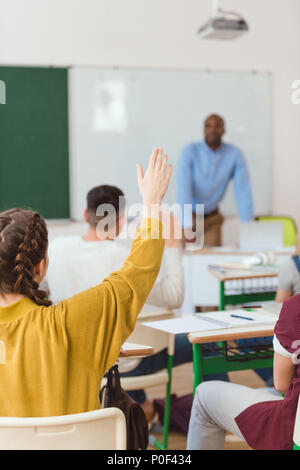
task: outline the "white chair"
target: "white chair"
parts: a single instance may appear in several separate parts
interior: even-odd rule
[[[253,251],[274,251],[282,248],[284,239],[283,238],[283,223],[280,221],[276,221],[272,223],[265,221],[256,221],[258,220],[245,223],[241,223],[239,233],[239,247],[244,250]]]
[[[49,417],[28,418],[0,417],[0,450],[101,450],[126,450],[126,428],[125,417],[121,410],[116,408],[107,408],[84,413],[70,415]]]
[[[160,449],[167,449],[169,428],[170,406],[171,390],[172,366],[175,344],[175,336],[171,334],[144,326],[138,321],[133,332],[126,341],[132,343],[142,344],[152,346],[154,350],[154,354],[166,348],[168,349],[168,364],[165,364],[167,368],[155,373],[131,377],[121,377],[121,385],[125,390],[129,391],[153,387],[159,385],[166,385],[166,402],[164,420],[164,426],[163,443],[161,444],[158,440],[154,439],[150,436],[150,443]],[[106,384],[106,379],[103,377],[102,386]]]

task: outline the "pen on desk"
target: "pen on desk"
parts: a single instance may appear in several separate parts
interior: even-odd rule
[[[238,315],[230,314],[231,317],[242,319],[254,321],[254,319],[249,317],[240,316]]]

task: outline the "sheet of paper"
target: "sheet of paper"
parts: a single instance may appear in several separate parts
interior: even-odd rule
[[[167,320],[163,320],[143,323],[143,325],[169,333],[176,334],[193,332],[200,331],[207,331],[211,330],[224,329],[224,326],[219,325],[211,323],[201,318],[197,315],[193,316],[186,316],[183,318],[178,318]]]
[[[127,342],[123,343],[122,348],[124,351],[128,351],[142,349],[152,349],[152,346],[146,345],[137,344],[133,343],[125,343]]]
[[[223,322],[227,324],[228,328],[244,326],[255,326],[265,324],[275,324],[278,318],[274,317],[261,313],[258,311],[250,311],[239,309],[235,310],[225,311],[218,311],[200,314],[202,316],[205,318]],[[245,317],[243,318],[238,318],[231,316],[233,315],[240,317]]]

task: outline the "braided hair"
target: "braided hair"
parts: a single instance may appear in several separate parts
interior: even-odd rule
[[[48,232],[45,222],[39,213],[28,210],[20,209],[13,209],[0,213],[0,293],[16,293],[21,294],[29,298],[39,305],[50,306],[52,302],[46,299],[46,292],[39,289],[38,283],[34,280],[35,274],[34,268],[40,261],[46,257],[48,245]]]

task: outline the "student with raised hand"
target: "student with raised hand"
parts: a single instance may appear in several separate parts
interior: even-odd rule
[[[284,397],[269,392],[261,389],[253,389],[240,385],[215,381],[200,384],[196,390],[189,426],[187,447],[191,450],[200,450],[204,449],[213,450],[223,449],[226,430],[245,439],[249,446],[256,450],[289,450],[293,448],[293,433],[300,390],[300,351],[299,344],[300,322],[300,294],[292,297],[284,303],[275,327],[273,343],[274,349],[274,386]]]
[[[103,185],[94,188],[87,193],[87,207],[84,212],[84,217],[89,227],[85,235],[59,237],[50,242],[49,251],[50,265],[48,269],[45,286],[49,291],[51,300],[56,303],[95,285],[107,277],[109,273],[119,269],[130,252],[130,245],[127,240],[117,238],[125,221],[125,201],[123,192],[118,188],[113,186]],[[184,296],[184,274],[182,260],[181,237],[181,229],[180,222],[173,215],[164,213],[162,217],[164,228],[165,248],[161,268],[154,285],[145,301],[149,304],[169,309],[175,309],[181,306]],[[119,369],[122,376],[136,376],[153,373],[165,368],[167,363],[167,350],[163,350],[149,358],[120,358]],[[176,335],[175,344],[174,367],[193,360],[192,347],[185,334]],[[154,414],[154,404],[148,399],[144,390],[129,391],[132,398],[142,406],[149,422]],[[107,225],[108,217],[100,214],[104,214],[109,207],[112,214]]]
[[[45,286],[49,291],[51,300],[56,303],[83,290],[91,287],[102,281],[111,272],[119,269],[128,255],[130,248],[129,241],[118,238],[125,222],[125,201],[123,192],[117,187],[106,185],[101,185],[90,190],[87,195],[87,207],[84,211],[84,218],[88,225],[85,235],[66,236],[57,238],[50,243],[49,250],[50,265],[48,269]],[[181,252],[181,228],[179,219],[166,211],[163,215],[165,243],[165,248],[160,271],[146,301],[149,304],[173,310],[180,307],[184,297],[184,275]],[[121,376],[130,377],[154,373],[166,368],[167,362],[167,348],[153,355],[143,358],[120,358],[119,365]],[[193,361],[192,347],[185,333],[175,337],[175,351],[173,361],[173,367]],[[147,399],[145,390],[140,389],[128,392],[134,400],[142,406],[149,422],[153,418],[154,412],[153,402]],[[205,379],[229,380],[226,373],[207,375]],[[104,215],[109,207],[111,211],[111,216]]]
[[[167,166],[167,155],[162,159],[162,150],[154,149],[145,176],[138,165],[138,183],[144,206],[144,218],[134,238],[130,254],[120,270],[111,274],[99,285],[52,306],[39,286],[47,271],[48,259],[47,251],[48,243],[46,223],[37,212],[15,209],[0,213],[0,336],[1,346],[0,369],[0,416],[32,417],[62,415],[91,411],[100,407],[99,390],[103,375],[116,361],[123,343],[133,330],[138,315],[152,287],[159,270],[164,246],[162,235],[162,225],[159,220],[159,207],[169,184],[172,168]]]

